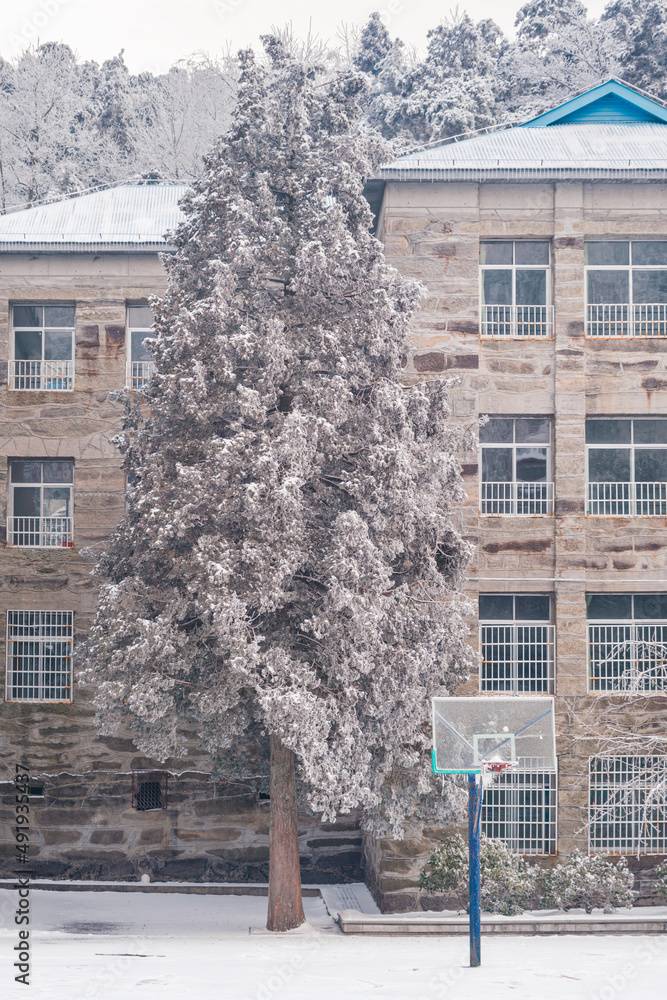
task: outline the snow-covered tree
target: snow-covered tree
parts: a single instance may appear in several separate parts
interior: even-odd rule
[[[186,219],[176,232],[165,297],[156,301],[156,372],[139,407],[129,408],[120,444],[128,477],[127,511],[97,567],[103,583],[94,628],[82,653],[97,691],[98,723],[107,732],[125,724],[144,753],[161,760],[186,753],[183,724],[193,725],[221,770],[256,774],[269,754],[271,806],[269,928],[286,929],[302,922],[296,816],[295,765],[310,808],[327,818],[360,806],[374,829],[398,830],[411,809],[430,808],[433,821],[451,818],[457,806],[430,774],[430,698],[453,689],[467,672],[465,605],[457,589],[470,552],[456,530],[454,506],[463,499],[458,461],[459,433],[448,427],[448,386],[440,379],[405,388],[400,364],[421,289],[386,264],[380,244],[370,235],[371,213],[362,193],[362,180],[383,150],[359,120],[358,102],[364,80],[353,72],[323,83],[315,69],[287,57],[278,40],[266,38],[267,66],[245,53],[232,125],[205,160],[205,173],[184,205]]]
[[[667,2],[663,0],[642,0],[641,4],[632,0],[612,0],[604,10],[601,20],[610,30],[617,45],[618,65],[618,75],[628,82],[650,92],[663,100],[667,98]]]

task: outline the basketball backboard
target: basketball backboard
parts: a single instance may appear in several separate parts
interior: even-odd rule
[[[457,697],[433,699],[433,769],[435,773],[450,774],[480,774],[489,762],[512,764],[521,771],[554,770],[556,766],[554,709],[554,699],[541,697],[494,696],[490,697]]]

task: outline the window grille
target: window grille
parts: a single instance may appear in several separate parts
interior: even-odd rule
[[[138,811],[162,810],[167,808],[168,773],[164,771],[132,771],[132,807]]]
[[[134,391],[142,389],[154,373],[155,369],[151,354],[148,348],[144,346],[144,340],[155,340],[153,329],[154,315],[148,304],[128,305],[127,314],[127,358],[126,387]]]
[[[512,770],[501,774],[484,791],[482,805],[481,826],[482,832],[487,838],[501,839],[514,853],[526,855],[555,855],[557,847],[557,772],[528,772]]]
[[[555,628],[550,622],[550,599],[548,595],[527,595],[479,594],[480,691],[487,693],[553,693],[555,674]]]
[[[72,663],[73,611],[13,611],[7,611],[6,655],[6,702],[72,702]]]
[[[73,548],[73,460],[52,460],[10,459],[9,505],[7,531],[7,546]]]
[[[586,336],[590,338],[612,339],[617,338],[650,338],[667,336],[667,240],[641,241],[585,241],[585,260],[587,304],[586,309]]]
[[[553,308],[551,304],[550,249],[548,241],[527,240],[513,241],[480,241],[480,334],[483,339],[553,339]]]
[[[480,428],[479,435],[481,455],[481,477],[479,487],[479,512],[481,516],[549,516],[553,514],[554,486],[548,480],[551,468],[551,421],[549,417],[490,417]]]
[[[589,763],[589,852],[611,854],[667,854],[667,756],[617,756],[612,757],[591,757]]]
[[[10,363],[9,389],[22,391],[72,391],[74,387],[74,352],[75,308],[74,304],[25,304],[12,306],[12,337],[13,353]]]
[[[586,441],[588,477],[586,510],[587,516],[604,517],[638,516],[643,517],[667,517],[667,418],[652,418],[591,418],[586,420]]]
[[[587,594],[588,639],[589,653],[588,688],[590,693],[647,693],[667,691],[667,594],[613,594]]]

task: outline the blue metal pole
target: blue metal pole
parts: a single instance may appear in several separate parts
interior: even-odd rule
[[[479,967],[481,962],[480,936],[481,932],[480,910],[481,884],[480,848],[481,810],[482,788],[481,775],[469,774],[469,823],[468,827],[469,849],[469,924],[470,946],[470,967]]]

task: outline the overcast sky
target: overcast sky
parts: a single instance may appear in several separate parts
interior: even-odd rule
[[[326,5],[308,0],[103,0],[5,0],[0,26],[0,55],[11,59],[32,41],[65,41],[83,57],[100,62],[124,49],[126,62],[133,73],[143,70],[164,71],[178,59],[202,50],[215,57],[230,45],[233,50],[249,45],[257,45],[259,34],[291,21],[297,34],[306,34],[311,18],[313,31],[323,38],[334,39],[341,23],[362,25],[372,11],[379,10],[390,30],[408,43],[423,49],[427,30],[440,22],[455,5],[427,0],[338,0]],[[476,19],[492,17],[510,34],[516,12],[523,0],[467,0],[458,5]],[[589,11],[596,16],[605,7],[605,0],[589,0]]]

